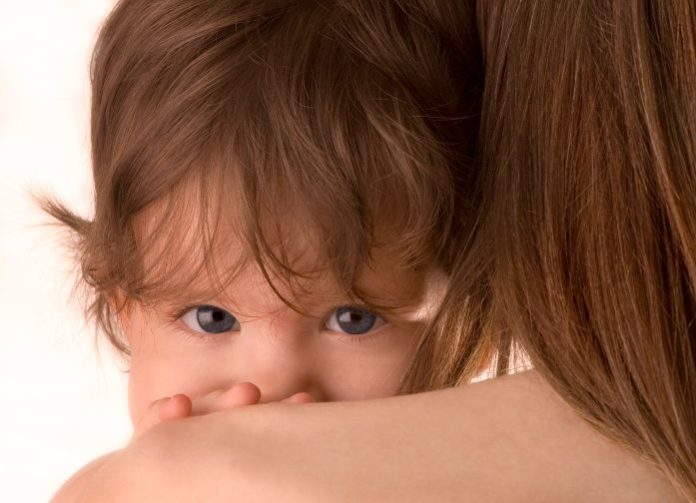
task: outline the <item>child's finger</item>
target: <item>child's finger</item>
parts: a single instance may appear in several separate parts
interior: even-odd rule
[[[157,400],[150,404],[138,423],[134,431],[134,436],[138,436],[154,426],[160,423],[168,420],[186,417],[191,414],[191,410],[192,406],[191,401],[186,395],[178,394],[171,397],[167,397]]]
[[[190,398],[183,394],[178,394],[171,397],[159,407],[159,417],[160,421],[182,418],[191,415],[192,409],[192,402]]]
[[[259,388],[253,384],[248,382],[234,384],[231,388],[217,390],[202,396],[193,401],[193,415],[202,415],[235,407],[249,405],[253,405],[259,402],[261,394]]]
[[[217,406],[222,409],[245,405],[251,405],[256,404],[259,402],[261,395],[260,389],[255,385],[249,382],[244,382],[233,385],[234,386],[220,395],[217,401]]]
[[[298,404],[302,404],[311,403],[315,401],[311,394],[304,392],[299,392],[285,399],[281,400],[281,403]]]
[[[133,436],[136,437],[140,435],[152,427],[161,422],[159,409],[163,406],[163,404],[170,400],[170,397],[166,397],[157,400],[151,403],[140,418],[134,430]]]

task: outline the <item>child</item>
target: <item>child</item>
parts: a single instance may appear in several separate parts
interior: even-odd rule
[[[176,422],[133,444],[116,462],[104,465],[102,483],[81,500],[126,486],[125,499],[147,488],[151,500],[249,499],[253,489],[263,495],[256,500],[683,501],[666,484],[670,480],[694,501],[693,7],[689,2],[479,2],[479,25],[486,51],[486,101],[481,125],[487,248],[494,266],[487,289],[472,293],[494,295],[501,329],[523,340],[540,371],[480,385],[364,404],[321,404],[307,407],[247,407],[244,412]],[[456,194],[466,190],[444,165],[465,173],[465,165],[447,154],[446,133],[436,120],[472,115],[446,113],[445,66],[438,63],[455,54],[439,43],[445,20],[471,27],[456,16],[425,16],[409,0],[325,3],[315,10],[310,2],[285,8],[282,13],[249,9],[223,23],[211,4],[205,11],[176,4],[177,20],[205,19],[178,36],[161,37],[162,31],[178,26],[166,13],[136,9],[130,21],[150,29],[160,43],[152,47],[114,20],[110,37],[121,32],[122,49],[137,47],[150,55],[141,64],[113,54],[114,43],[105,43],[101,67],[97,57],[95,163],[118,158],[124,176],[98,175],[95,224],[74,226],[99,237],[100,192],[129,218],[113,218],[111,243],[126,229],[131,238],[92,256],[86,271],[111,288],[114,306],[156,306],[174,277],[166,271],[188,274],[195,286],[201,271],[218,271],[210,277],[213,292],[249,271],[224,267],[238,235],[269,288],[288,301],[304,301],[318,269],[369,310],[377,309],[357,279],[384,270],[374,259],[386,256],[387,271],[417,265],[420,272],[452,268],[447,204],[431,197],[434,180],[450,179]],[[236,327],[237,319],[214,309],[186,307],[181,322],[202,328]],[[214,63],[240,46],[248,48],[257,71],[213,72]],[[141,256],[134,273],[95,276],[126,251]],[[178,193],[170,183],[176,169],[200,174]],[[245,115],[244,129],[224,127],[222,122],[200,120],[220,113],[229,127]],[[349,325],[371,326],[365,310],[351,314]],[[172,75],[159,91],[146,85],[150,76]],[[131,142],[130,132],[115,126],[132,123],[134,151],[118,155]],[[148,129],[169,118],[160,141]],[[168,170],[167,176],[151,173],[158,158]],[[177,66],[175,58],[195,55],[196,61]],[[134,108],[130,91],[138,90],[144,99]],[[104,69],[114,63],[118,80],[110,80]],[[139,201],[130,196],[139,189],[150,192]],[[339,220],[352,234],[333,232]],[[215,342],[215,351],[233,343],[223,339]],[[226,93],[211,93],[212,84],[223,86]],[[132,326],[157,327],[137,318]],[[99,88],[113,98],[100,102]]]
[[[235,405],[274,401],[300,402],[367,399],[397,394],[438,307],[456,253],[465,246],[464,216],[476,200],[471,162],[479,95],[474,87],[468,96],[459,91],[478,70],[478,53],[454,44],[467,38],[456,31],[465,6],[420,4],[416,2],[295,2],[184,0],[121,0],[103,25],[94,54],[92,70],[92,153],[95,190],[94,220],[84,220],[55,203],[46,203],[47,210],[77,233],[84,281],[95,291],[91,312],[114,346],[129,356],[130,415],[137,435],[161,420],[211,412]]]

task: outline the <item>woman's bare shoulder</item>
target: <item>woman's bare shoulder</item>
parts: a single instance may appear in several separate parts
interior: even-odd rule
[[[662,475],[649,465],[595,431],[568,406],[535,371],[447,390],[372,401],[317,404],[291,408],[280,406],[251,408],[236,417],[237,425],[248,433],[247,439],[230,447],[230,453],[238,450],[234,462],[251,461],[244,476],[255,485],[269,484],[284,489],[285,498],[296,493],[298,501],[307,501],[309,493],[318,501],[502,501],[627,502],[680,501]],[[206,419],[208,431],[224,430],[228,417],[224,413]]]
[[[662,502],[679,501],[665,479],[653,468],[593,430],[572,411],[534,371],[442,391],[368,401],[298,405],[274,404],[247,407],[164,424],[154,428],[120,452],[110,487],[121,481],[119,501],[197,500],[212,501],[353,501],[564,502]]]
[[[461,442],[470,444],[470,454],[488,458],[482,470],[481,478],[491,477],[490,484],[495,483],[495,474],[508,474],[509,478],[503,483],[510,492],[508,501],[621,502],[685,502],[676,492],[663,474],[652,465],[597,431],[554,391],[537,371],[529,371],[451,390],[462,394],[458,397],[453,396],[452,402],[475,413],[467,413],[468,428],[460,431]],[[517,479],[527,493],[515,492],[514,483]],[[458,433],[451,431],[453,437]]]

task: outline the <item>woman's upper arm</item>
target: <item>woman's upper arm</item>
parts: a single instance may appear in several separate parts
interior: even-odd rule
[[[301,405],[270,405],[254,406],[198,418],[187,425],[194,448],[190,455],[204,461],[209,454],[213,466],[197,465],[197,476],[224,481],[217,492],[246,501],[395,501],[524,502],[529,501],[600,502],[679,501],[664,477],[653,468],[594,430],[563,401],[535,371],[522,374],[442,391],[379,400]]]
[[[272,404],[246,407],[156,426],[109,461],[114,469],[102,470],[89,489],[94,496],[107,488],[120,496],[113,501],[303,501],[458,501],[462,502],[529,501],[677,501],[661,475],[587,426],[533,373],[443,391],[371,401],[297,405]],[[91,498],[84,501],[111,501],[104,498]]]
[[[70,479],[56,496],[53,502],[82,501],[279,501],[410,501],[425,491],[443,501],[450,499],[466,484],[467,466],[462,454],[470,451],[442,427],[449,422],[451,431],[470,432],[467,414],[459,414],[456,391],[365,402],[316,404],[298,406],[274,404],[248,407],[159,425],[129,444],[126,448],[91,463]],[[475,501],[476,488],[469,488],[467,494]]]

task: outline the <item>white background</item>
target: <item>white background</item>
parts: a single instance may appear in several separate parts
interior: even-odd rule
[[[81,302],[74,293],[74,268],[61,231],[40,224],[47,221],[28,198],[28,189],[50,191],[81,214],[89,216],[91,205],[88,130],[89,87],[88,82],[89,55],[99,24],[114,2],[108,0],[0,0],[0,397],[0,500],[10,502],[46,502],[65,478],[89,460],[126,442],[130,432],[126,402],[124,364],[115,359],[107,343],[96,349],[94,329],[83,321]]]

